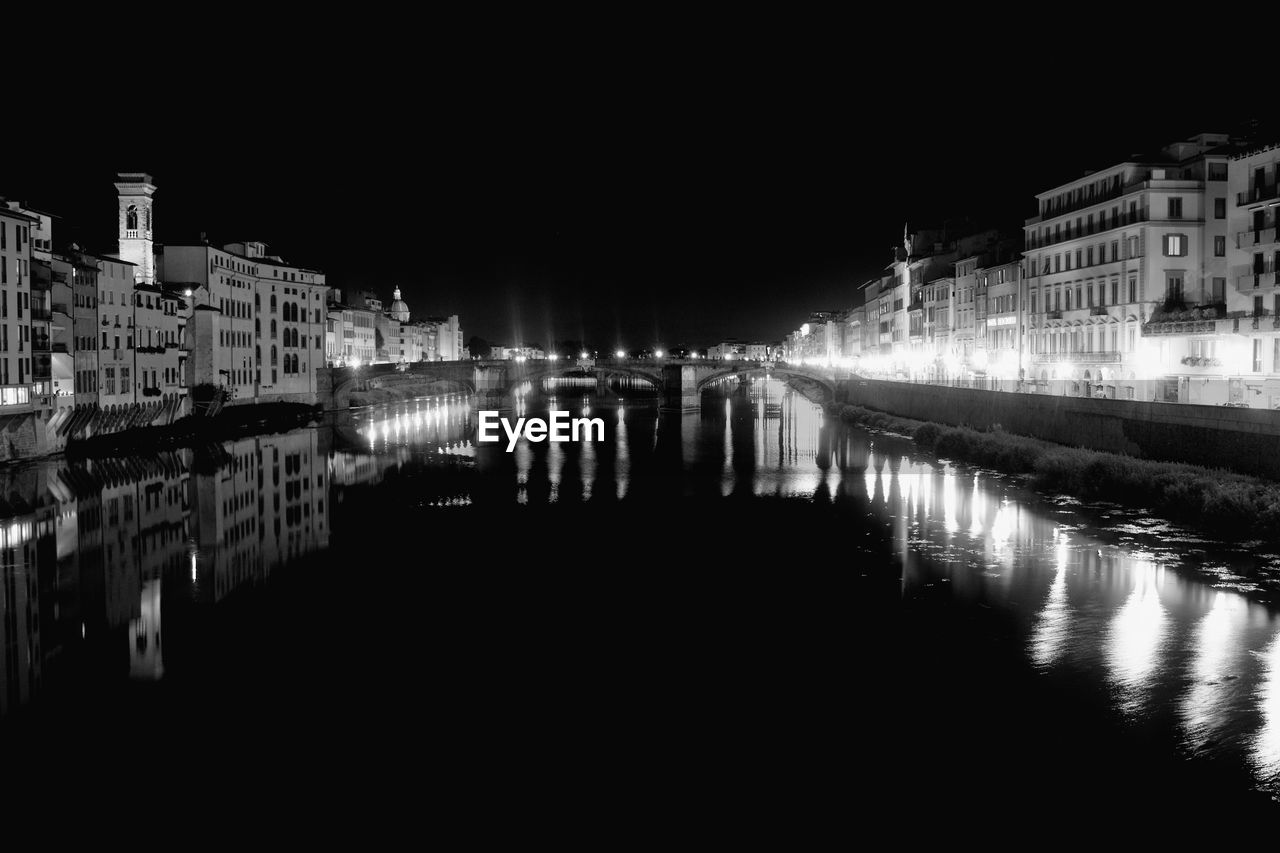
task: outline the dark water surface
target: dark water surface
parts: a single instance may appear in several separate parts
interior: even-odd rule
[[[150,458],[44,463],[6,472],[0,525],[1,735],[11,779],[35,779],[26,792],[72,778],[127,799],[138,779],[235,779],[226,797],[261,788],[305,793],[311,808],[336,800],[395,810],[426,802],[484,803],[511,791],[596,809],[646,802],[668,815],[720,803],[792,802],[869,817],[955,810],[971,819],[1012,808],[1010,821],[1064,809],[1189,808],[1202,815],[1270,813],[1280,790],[1280,621],[1273,603],[1280,558],[1257,543],[1223,542],[1148,518],[1142,511],[1033,494],[1008,477],[929,458],[904,439],[836,425],[796,393],[769,381],[685,415],[662,413],[642,399],[601,405],[566,385],[555,400],[520,400],[518,415],[559,407],[605,419],[604,443],[474,445],[476,413],[465,398],[432,398],[363,410],[330,425]]]

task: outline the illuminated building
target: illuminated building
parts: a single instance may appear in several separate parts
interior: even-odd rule
[[[981,294],[978,311],[978,339],[986,360],[986,374],[991,379],[1001,381],[1018,379],[1024,366],[1020,364],[1022,319],[1019,307],[1021,274],[1021,260],[1009,260],[1003,263],[979,268]]]
[[[446,317],[430,317],[426,319],[428,338],[424,340],[424,360],[435,361],[453,361],[466,359],[462,328],[457,315],[450,315]]]
[[[187,327],[190,384],[221,388],[231,403],[283,400],[314,401],[316,394],[316,370],[323,365],[327,315],[325,274],[287,263],[280,257],[268,254],[266,245],[260,242],[231,243],[220,248],[206,244],[165,247],[160,261],[164,281],[174,288],[190,291],[194,309]],[[372,350],[372,314],[368,311],[370,354]]]
[[[1182,325],[1185,312],[1213,320],[1222,314],[1227,263],[1225,202],[1229,140],[1224,134],[1203,134],[1150,155],[1124,161],[1038,194],[1039,213],[1025,223],[1025,303],[1028,320],[1024,345],[1028,387],[1042,392],[1135,399],[1199,402],[1182,358],[1219,337],[1217,325]]]
[[[32,403],[30,284],[30,273],[32,254],[31,229],[39,220],[8,205],[0,206],[0,414],[29,410]]]
[[[1242,151],[1229,161],[1225,205],[1228,211],[1229,264],[1225,294],[1226,319],[1218,320],[1215,325],[1235,334],[1219,335],[1212,339],[1202,335],[1186,359],[1193,374],[1225,372],[1227,380],[1218,391],[1223,403],[1280,409],[1280,280],[1280,239],[1276,238],[1280,206],[1280,145],[1271,144]],[[1197,378],[1189,380],[1192,388],[1205,383]]]

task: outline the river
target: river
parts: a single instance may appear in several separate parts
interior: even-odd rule
[[[144,458],[45,461],[4,472],[0,519],[0,611],[4,616],[0,730],[36,762],[70,749],[65,732],[91,729],[160,744],[178,727],[239,749],[269,738],[276,749],[312,756],[316,736],[357,769],[387,751],[471,778],[487,762],[566,762],[588,774],[622,766],[684,768],[680,788],[702,773],[794,782],[828,799],[811,765],[857,778],[885,802],[1088,803],[1115,797],[1269,809],[1280,792],[1280,623],[1275,603],[1280,557],[1259,542],[1230,542],[1153,519],[1141,510],[1034,493],[1013,478],[922,455],[908,439],[835,424],[799,394],[770,380],[706,399],[701,413],[664,414],[630,385],[605,402],[567,381],[516,401],[517,415],[559,407],[605,420],[603,443],[476,445],[474,403],[460,396],[429,398],[363,409],[321,426]]]

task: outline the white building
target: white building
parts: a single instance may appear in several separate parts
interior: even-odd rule
[[[164,247],[160,260],[161,276],[169,286],[186,291],[196,310],[187,329],[190,385],[213,385],[226,390],[232,402],[259,402],[284,399],[315,400],[316,370],[324,365],[327,311],[324,273],[287,263],[277,256],[268,255],[263,242],[230,243],[220,248],[206,244]],[[372,315],[368,337],[372,339]]]
[[[1192,381],[1183,359],[1199,345],[1197,334],[1181,323],[1185,311],[1216,319],[1225,296],[1227,253],[1226,180],[1229,139],[1223,134],[1203,134],[1148,156],[1121,162],[1037,195],[1040,213],[1026,221],[1024,263],[1026,286],[1028,380],[1036,391],[1127,399],[1208,402],[1202,395],[1211,385]],[[1215,337],[1216,327],[1209,322],[1208,337]]]
[[[31,351],[30,272],[32,252],[31,229],[39,220],[6,206],[0,206],[0,414],[29,406],[31,402]]]

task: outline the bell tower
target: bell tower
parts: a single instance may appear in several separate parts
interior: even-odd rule
[[[153,194],[156,188],[149,173],[119,173],[115,185],[118,195],[119,220],[118,231],[118,257],[135,265],[135,283],[155,284],[155,261],[153,237]]]

